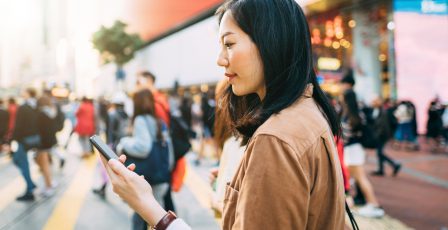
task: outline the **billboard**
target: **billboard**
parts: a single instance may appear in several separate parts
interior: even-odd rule
[[[448,12],[448,4],[446,0],[394,0],[395,43],[396,62],[397,72],[397,92],[399,100],[410,100],[415,104],[417,109],[418,129],[420,133],[426,133],[427,112],[430,101],[438,96],[443,102],[448,103]]]

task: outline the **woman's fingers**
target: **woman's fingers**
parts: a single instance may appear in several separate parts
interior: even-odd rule
[[[110,159],[108,163],[109,167],[112,169],[113,173],[114,173],[121,176],[126,177],[130,176],[132,172],[127,168],[126,168],[124,164],[119,161],[115,159]]]
[[[134,171],[136,167],[134,163],[133,163],[131,164],[127,167],[127,168],[132,171]]]
[[[127,156],[123,154],[119,156],[119,161],[123,164],[124,164],[127,158],[125,157]]]

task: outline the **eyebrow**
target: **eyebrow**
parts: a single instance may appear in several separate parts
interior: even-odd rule
[[[227,32],[226,32],[221,36],[221,40],[226,36],[233,34],[235,33],[229,31]]]

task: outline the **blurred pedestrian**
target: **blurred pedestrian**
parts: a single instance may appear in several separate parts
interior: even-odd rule
[[[17,201],[30,201],[34,200],[34,196],[33,191],[36,187],[31,178],[29,163],[27,154],[28,150],[39,147],[41,143],[41,139],[38,128],[38,117],[37,102],[36,98],[37,94],[36,90],[32,88],[29,88],[23,91],[24,103],[18,108],[15,121],[14,130],[12,136],[11,148],[13,152],[13,162],[19,169],[26,183],[26,192],[21,196],[17,197]]]
[[[243,229],[247,230],[268,228],[272,226],[281,229],[344,229],[344,193],[342,176],[332,133],[339,134],[339,123],[335,113],[320,87],[312,67],[311,41],[305,15],[298,4],[293,0],[249,0],[243,1],[233,0],[225,3],[218,11],[221,48],[217,63],[225,69],[227,77],[231,84],[226,90],[228,113],[231,123],[232,131],[238,132],[247,148],[237,172],[226,189],[223,216],[223,229]],[[173,213],[164,211],[151,196],[152,188],[136,174],[117,161],[111,160],[108,165],[108,171],[114,186],[114,190],[151,225],[158,229],[191,229],[181,220],[177,219]],[[120,160],[125,161],[124,155]]]
[[[117,93],[112,99],[109,105],[107,112],[107,117],[105,120],[107,121],[106,128],[106,141],[109,146],[115,151],[120,139],[126,136],[129,126],[129,118],[127,114],[124,110],[124,104],[127,96],[123,93]],[[108,179],[107,174],[104,168],[99,161],[99,168],[101,179],[102,179],[99,188],[93,189],[93,192],[103,198],[105,198],[107,183],[108,185]]]
[[[378,97],[373,100],[372,105],[373,109],[372,113],[372,117],[374,120],[374,135],[376,140],[377,146],[378,167],[376,171],[372,172],[372,175],[379,176],[384,176],[384,162],[389,163],[393,168],[393,174],[395,177],[401,168],[401,164],[395,161],[388,156],[384,151],[385,145],[392,136],[390,125],[387,112],[383,107],[381,98]]]
[[[87,157],[93,154],[93,150],[91,145],[89,141],[90,136],[96,133],[95,115],[95,111],[94,106],[91,100],[84,97],[76,113],[77,122],[74,131],[78,134],[80,143],[82,150],[82,157]]]
[[[394,110],[394,115],[397,120],[397,127],[396,131],[394,135],[396,142],[397,142],[394,147],[399,148],[403,147],[408,150],[412,150],[413,144],[416,138],[414,134],[412,122],[413,122],[413,118],[415,111],[406,101],[402,101],[397,107],[395,111]]]
[[[48,95],[43,95],[38,99],[37,103],[39,111],[38,116],[38,129],[41,140],[41,145],[37,148],[37,152],[35,160],[42,172],[44,179],[45,184],[45,188],[43,189],[42,194],[45,198],[54,195],[54,189],[56,185],[52,180],[51,170],[50,163],[50,153],[57,143],[56,134],[58,130],[58,110],[56,106]]]
[[[170,128],[170,109],[168,101],[165,95],[159,92],[155,85],[156,81],[156,76],[152,73],[148,71],[143,71],[137,76],[137,80],[136,85],[137,90],[148,89],[152,94],[154,101],[155,112],[155,116],[160,119]],[[171,210],[175,211],[174,201],[173,203],[171,191],[171,184],[168,190],[164,197],[165,202],[165,209]]]
[[[107,142],[115,151],[115,149],[121,138],[126,137],[129,125],[129,118],[127,114],[124,110],[124,106],[126,94],[122,93],[117,93],[112,99],[109,108],[107,112],[107,120],[108,122],[106,126],[107,133]]]
[[[11,96],[8,100],[8,106],[7,108],[9,116],[9,123],[8,127],[7,140],[9,141],[11,140],[14,129],[16,118],[17,111],[18,107],[16,103],[16,100],[12,97]]]
[[[366,154],[361,143],[363,119],[361,116],[356,95],[353,89],[355,82],[354,78],[351,76],[346,76],[341,80],[341,84],[343,91],[343,100],[342,127],[344,142],[344,163],[348,166],[350,174],[355,180],[363,194],[366,200],[367,204],[362,207],[358,210],[359,214],[366,217],[380,217],[384,216],[384,211],[379,204],[374,193],[373,187],[368,178],[364,170],[364,166],[366,157]]]
[[[426,135],[429,141],[430,150],[433,154],[434,153],[440,150],[441,146],[441,140],[443,129],[443,123],[442,116],[444,112],[444,109],[440,102],[438,98],[437,98],[432,101],[431,102],[428,110],[427,133]]]
[[[167,99],[164,94],[160,93],[156,87],[155,86],[156,78],[154,74],[148,71],[142,71],[137,77],[137,81],[136,85],[137,91],[139,91],[143,89],[147,89],[150,90],[154,98],[156,116],[161,119],[169,126],[170,124],[170,118],[169,120],[170,111],[169,104]]]
[[[7,133],[8,135],[9,118],[9,114],[6,108],[5,108],[3,99],[0,98],[0,145],[6,144],[8,142],[7,138],[8,140]]]
[[[210,92],[208,93],[203,93],[201,96],[201,111],[202,137],[200,141],[200,147],[196,161],[195,159],[195,164],[198,165],[200,164],[202,159],[206,156],[206,147],[209,147],[212,151],[212,156],[216,157],[217,152],[217,148],[215,142],[213,138],[214,134],[215,110],[215,106],[214,93]]]
[[[162,128],[162,122],[156,117],[155,110],[155,104],[154,99],[150,91],[146,89],[144,89],[135,93],[133,97],[134,107],[134,116],[132,119],[132,128],[133,126],[132,136],[122,138],[117,147],[117,151],[129,156],[143,160],[144,159],[148,158],[154,145],[153,144],[155,140],[164,138]],[[169,189],[170,183],[165,183],[152,185],[153,195],[158,203],[163,204],[164,202],[164,197]],[[147,226],[144,220],[135,212],[132,218],[132,230],[146,230]]]

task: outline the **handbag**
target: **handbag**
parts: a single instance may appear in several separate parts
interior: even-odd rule
[[[170,182],[171,178],[171,173],[169,167],[169,151],[168,142],[164,140],[158,140],[157,137],[153,137],[153,144],[149,154],[146,158],[137,158],[129,155],[125,153],[127,157],[126,163],[130,164],[134,163],[136,167],[134,171],[139,175],[143,175],[146,181],[151,185],[156,185],[164,183]],[[167,130],[166,126],[161,120],[162,124],[162,132]],[[145,119],[146,124],[149,128],[149,122]]]
[[[24,138],[23,138],[22,142],[25,146],[26,149],[29,149],[36,148],[40,146],[41,146],[41,139],[40,135],[36,134],[34,135],[28,136]]]

